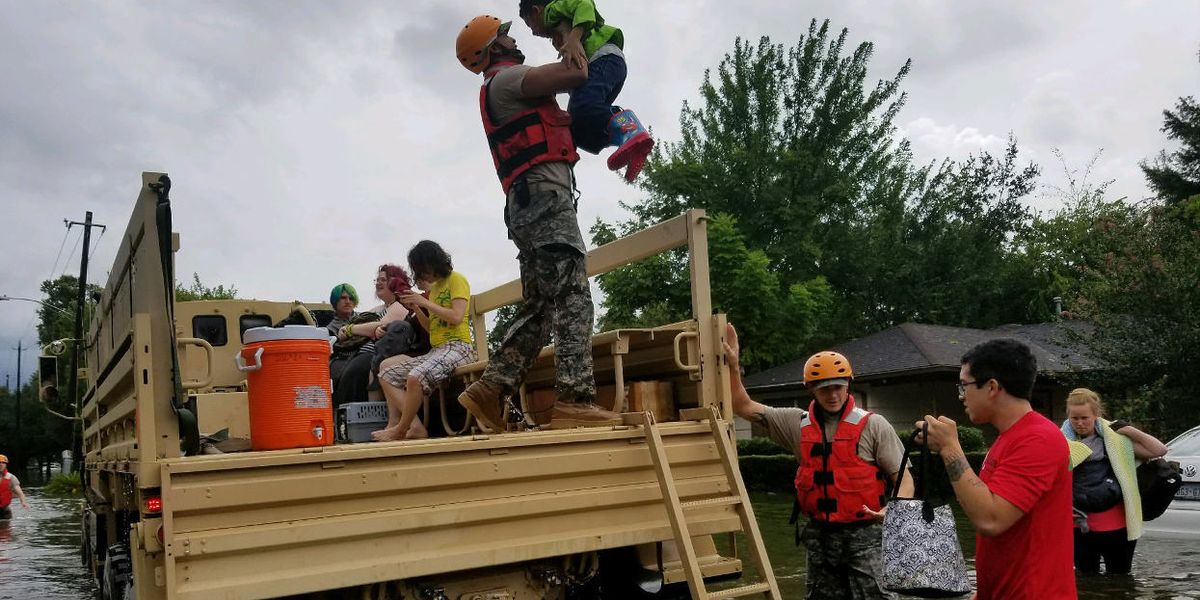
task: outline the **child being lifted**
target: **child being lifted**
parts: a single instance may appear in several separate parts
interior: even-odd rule
[[[615,172],[624,167],[626,180],[632,182],[641,170],[655,142],[633,112],[613,105],[625,82],[627,70],[623,49],[623,35],[620,29],[607,24],[597,11],[593,0],[519,0],[519,14],[534,35],[552,39],[564,61],[570,66],[588,70],[588,80],[570,94],[568,110],[572,117],[571,133],[577,146],[595,155],[607,146],[615,146],[616,150],[608,159],[608,167]]]

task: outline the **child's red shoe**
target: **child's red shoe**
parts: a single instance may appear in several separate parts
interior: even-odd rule
[[[630,182],[634,181],[644,166],[646,160],[654,145],[654,140],[631,110],[623,110],[613,115],[608,126],[610,134],[610,144],[617,147],[613,154],[608,158],[608,166],[610,170],[616,171],[626,166],[625,179]]]

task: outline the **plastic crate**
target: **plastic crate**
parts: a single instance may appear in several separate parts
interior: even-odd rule
[[[371,433],[384,428],[387,423],[388,411],[386,402],[354,402],[340,405],[337,409],[337,441],[347,443],[372,442]]]

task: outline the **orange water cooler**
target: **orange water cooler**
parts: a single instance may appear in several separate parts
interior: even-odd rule
[[[330,347],[328,331],[324,328],[301,325],[289,325],[281,328],[260,327],[247,330],[243,336],[244,346],[235,359],[238,369],[247,375],[251,444],[253,450],[269,450],[333,445],[334,441],[334,426],[329,365]]]

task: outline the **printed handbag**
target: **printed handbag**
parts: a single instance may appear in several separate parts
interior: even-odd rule
[[[922,445],[921,453],[922,469],[921,489],[917,498],[898,498],[899,481],[894,489],[885,514],[882,544],[883,573],[882,584],[885,589],[913,596],[927,598],[942,598],[962,596],[972,591],[963,555],[956,532],[953,513],[949,505],[934,506],[928,496],[929,449]],[[899,473],[904,473],[907,466],[909,449],[906,445]]]

